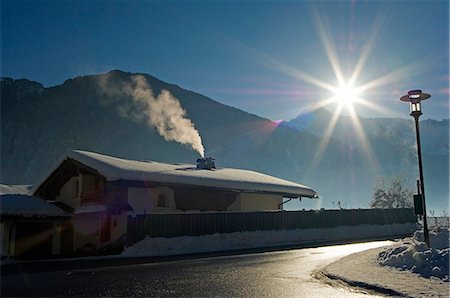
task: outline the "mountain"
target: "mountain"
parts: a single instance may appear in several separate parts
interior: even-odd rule
[[[132,86],[135,75],[141,75],[157,96],[164,89],[176,97],[202,138],[207,156],[216,157],[216,165],[220,167],[233,167],[255,170],[305,184],[315,189],[321,196],[320,200],[289,203],[291,208],[310,208],[331,207],[339,201],[346,207],[367,207],[370,201],[373,187],[378,176],[390,176],[402,171],[415,172],[415,156],[407,154],[397,144],[371,143],[380,163],[374,168],[373,162],[367,159],[364,148],[358,145],[355,138],[331,138],[326,146],[320,147],[324,140],[320,133],[320,122],[327,124],[330,118],[321,120],[319,115],[314,129],[310,126],[299,129],[277,124],[271,121],[220,103],[202,95],[165,82],[146,74],[135,74],[116,70],[107,73],[69,79],[60,85],[46,88],[37,82],[1,78],[1,171],[0,182],[6,184],[29,184],[38,183],[68,150],[77,149],[88,150],[125,158],[169,162],[195,163],[198,154],[180,143],[166,141],[156,130],[145,122],[139,113],[141,106],[130,98],[130,93],[123,91]],[[440,168],[447,155],[433,155],[435,164]],[[435,132],[434,123],[430,123],[430,130]],[[389,152],[387,156],[379,155]]]
[[[415,129],[413,119],[375,118],[366,118],[358,117],[357,120],[365,137],[367,144],[380,167],[387,176],[402,174],[411,184],[418,179],[417,153]],[[420,121],[420,131],[427,202],[434,202],[442,208],[448,208],[449,190],[449,118],[440,121],[429,119]],[[329,124],[334,115],[327,110],[323,108],[310,112],[304,112],[294,119],[283,123],[284,126],[305,132],[309,132],[320,138],[328,137],[346,144],[350,147],[360,151],[365,151],[364,143],[356,130],[355,120],[348,116],[338,116],[332,132],[327,131]]]
[[[414,123],[413,119],[385,118],[366,118],[358,117],[362,129],[368,138],[386,142],[396,146],[408,147],[414,147],[415,151],[416,141]],[[449,119],[445,119],[441,121],[427,119],[420,122],[422,149],[425,153],[436,155],[449,155]],[[333,116],[333,114],[324,108],[310,112],[305,112],[293,119],[282,124],[300,131],[307,131],[319,137],[324,137],[328,124]],[[335,139],[340,139],[353,144],[358,141],[357,133],[355,130],[354,120],[348,116],[339,116],[332,134]]]

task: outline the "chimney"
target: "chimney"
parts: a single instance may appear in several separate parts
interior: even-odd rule
[[[197,169],[204,169],[211,170],[216,168],[215,165],[214,159],[215,161],[215,159],[211,157],[206,157],[208,158],[201,158],[197,159]]]

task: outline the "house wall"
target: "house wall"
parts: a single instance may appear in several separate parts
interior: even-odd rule
[[[234,204],[230,206],[229,211],[259,211],[274,210],[278,210],[279,206],[282,202],[282,196],[266,194],[248,193],[240,193],[238,198]]]
[[[104,181],[93,175],[87,174],[80,174],[77,176],[71,177],[62,187],[57,200],[75,209],[79,208],[86,203],[92,203],[92,200],[89,196],[93,194],[101,192],[104,188]],[[74,233],[73,234],[73,252],[83,248],[87,244],[98,245],[100,238],[100,226],[101,222],[99,217],[94,215],[89,215],[91,216],[79,217],[72,219]],[[61,251],[61,231],[62,227],[55,227],[55,231],[60,231],[54,234],[53,246],[52,248],[54,252]],[[83,196],[87,196],[85,198],[83,202]]]
[[[111,218],[111,240],[115,240],[119,238],[124,234],[127,232],[127,215],[126,213],[122,213],[119,215],[112,215]]]
[[[105,189],[106,201],[111,202],[127,202],[127,198],[128,194],[127,187],[122,186],[113,184],[114,183],[106,183]]]
[[[93,175],[89,175],[83,174],[81,175],[82,181],[81,193],[90,193],[96,191],[98,191],[103,188],[102,187],[101,183],[102,183],[99,178]],[[97,180],[97,184],[96,182]]]
[[[227,207],[227,211],[240,211],[241,209],[241,200],[240,195],[237,195],[235,200],[232,204]]]
[[[106,189],[104,180],[90,174],[82,174],[71,178],[62,187],[57,200],[75,209],[77,209],[87,203],[92,203],[92,199],[90,195],[101,192]],[[73,226],[73,244],[72,251],[82,250],[88,243],[95,247],[100,243],[102,230],[101,225],[106,223],[106,214],[86,214],[81,216],[79,215],[72,218],[71,223]],[[111,215],[110,227],[104,227],[110,230],[111,235],[110,240],[114,240],[126,233],[127,227],[126,213],[119,215]],[[112,199],[111,201],[126,201],[126,188],[124,193],[122,188],[108,185],[109,189],[105,192],[109,195],[108,199]],[[61,227],[55,227],[55,231],[60,231],[55,233],[51,249],[55,252],[61,250]],[[149,206],[142,192],[136,191],[139,212],[143,212],[144,208]],[[158,191],[163,192],[164,188]],[[76,188],[78,181],[78,190]],[[83,201],[83,195],[86,196]],[[103,200],[99,204],[104,203]],[[136,195],[131,196],[136,197]]]
[[[132,187],[128,188],[128,195],[127,193],[128,200],[128,204],[132,207],[134,212],[153,212],[156,204],[152,194],[149,189],[145,188],[135,188]]]
[[[97,176],[92,175],[88,174],[81,174],[81,205],[84,202],[91,202],[95,201],[98,202],[103,200],[104,195],[105,183],[104,179],[101,179]]]
[[[128,187],[128,204],[132,207],[134,212],[138,213],[159,212],[168,212],[176,210],[174,195],[174,191],[169,187],[161,186],[162,187],[148,188],[140,188]],[[158,199],[161,194],[164,198],[165,202],[164,207],[158,207]]]
[[[174,196],[174,192],[171,188],[163,186],[159,187],[153,188],[151,190],[154,195],[154,200],[155,198],[156,204],[155,211],[158,212],[169,212],[174,211],[176,210],[176,206]],[[165,204],[164,202],[163,206],[159,206],[157,205],[158,201],[158,199],[160,195],[162,195],[164,199]]]
[[[81,203],[80,200],[80,196],[82,188],[82,182],[81,175],[73,177],[72,177],[64,184],[60,190],[60,192],[55,201],[59,201],[74,209],[75,209],[79,208]],[[77,188],[78,185],[78,190]]]
[[[52,245],[52,255],[59,255],[61,252],[61,224],[59,223],[54,223],[53,226]]]
[[[11,239],[10,239],[12,232],[10,235],[10,232],[13,227],[13,223],[9,221],[5,221],[0,223],[0,253],[1,257],[6,257],[10,255],[10,251],[11,247],[12,249],[15,248],[10,246],[14,246],[14,241],[10,241]]]
[[[180,211],[186,211],[190,212],[195,211],[227,211],[230,206],[234,204],[238,196],[237,192],[213,189],[209,188],[190,187],[184,186],[186,187],[179,187],[175,188],[175,197],[176,209]]]
[[[5,236],[5,232],[4,227],[5,229],[5,224],[6,223],[2,222],[0,224],[0,257],[7,256],[6,251],[6,243],[5,239],[8,239]]]
[[[104,181],[93,175],[85,174],[80,174],[77,176],[71,177],[61,188],[56,200],[61,202],[75,209],[79,208],[83,204],[82,199],[82,195],[90,195],[94,194],[99,193],[104,189]],[[85,201],[89,201],[88,197]]]
[[[74,251],[81,249],[87,244],[91,244],[95,246],[99,245],[100,235],[100,219],[93,217],[81,217],[72,220],[74,227]]]

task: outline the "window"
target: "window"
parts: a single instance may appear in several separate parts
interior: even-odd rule
[[[164,194],[159,194],[158,196],[157,207],[167,207],[166,202],[166,198]]]

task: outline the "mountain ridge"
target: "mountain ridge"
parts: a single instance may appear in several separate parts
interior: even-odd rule
[[[416,143],[414,127],[414,122],[412,119],[394,118],[367,118],[358,116],[364,134],[370,137],[375,136],[382,137],[387,140],[396,145],[402,145],[415,146]],[[432,119],[420,120],[421,139],[424,152],[442,155],[446,155],[450,152],[449,145],[449,119],[436,120]],[[301,114],[292,120],[284,122],[283,125],[302,131],[307,131],[319,137],[324,137],[324,133],[327,128],[324,124],[333,114],[324,108],[315,111]],[[334,129],[332,133],[334,138],[349,140],[349,137],[344,135],[344,132],[349,129],[354,130],[355,125],[351,116],[338,116]],[[441,148],[431,148],[436,143],[440,144]],[[399,136],[403,139],[401,142],[395,142]],[[310,118],[317,118],[311,121]]]

